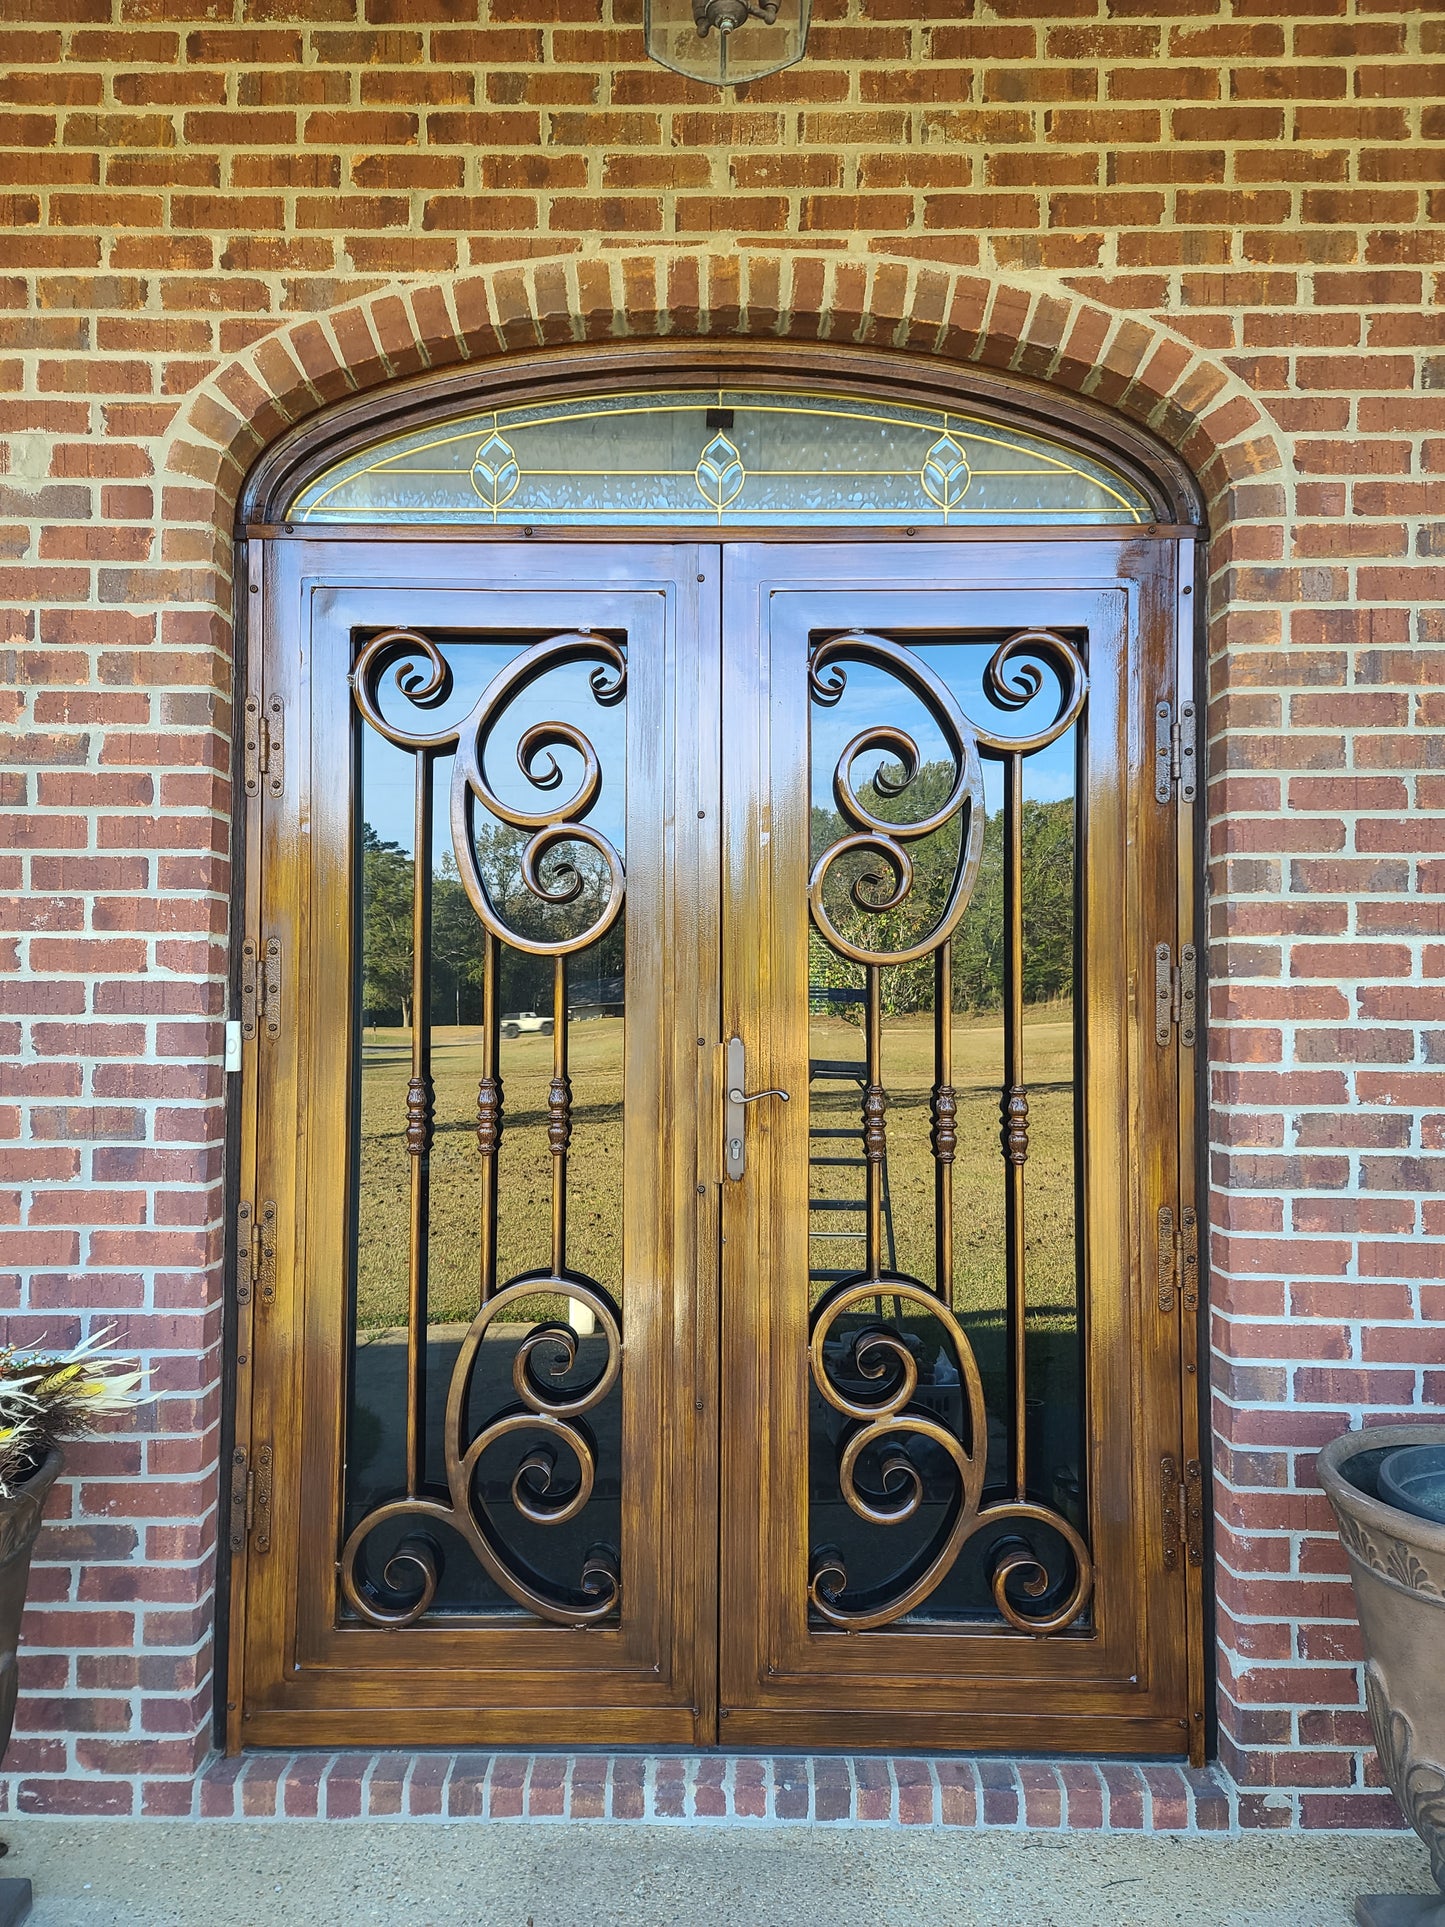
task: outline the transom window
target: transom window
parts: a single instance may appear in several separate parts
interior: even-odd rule
[[[1135,483],[1080,449],[968,413],[840,395],[718,388],[653,391],[551,400],[476,412],[385,439],[340,461],[301,488],[287,511],[287,521],[313,523],[465,524],[720,527],[847,523],[878,526],[1147,523],[1153,519],[1149,501]]]

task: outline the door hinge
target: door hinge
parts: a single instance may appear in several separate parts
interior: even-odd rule
[[[234,1555],[243,1551],[247,1535],[252,1481],[246,1448],[238,1446],[233,1450],[229,1494],[229,1548]]]
[[[263,706],[260,697],[251,694],[245,699],[243,717],[243,756],[244,790],[247,796],[260,795],[262,776],[266,778],[267,794],[274,798],[282,796],[284,784],[284,704],[279,696],[271,696]]]
[[[273,1452],[269,1443],[258,1448],[253,1477],[248,1498],[247,1529],[254,1550],[261,1554],[269,1553],[271,1546],[273,1473]]]
[[[1172,704],[1162,700],[1155,707],[1156,801],[1165,805],[1173,799],[1176,789],[1182,801],[1193,802],[1197,794],[1197,707],[1192,701],[1180,704],[1176,720]]]
[[[1160,1493],[1162,1524],[1163,1563],[1166,1571],[1178,1570],[1182,1530],[1182,1500],[1184,1488],[1180,1481],[1178,1461],[1171,1455],[1164,1455],[1160,1461]]]
[[[1190,1567],[1201,1568],[1204,1562],[1204,1495],[1201,1460],[1191,1459],[1186,1462],[1182,1493],[1184,1540]]]
[[[1180,1228],[1176,1238],[1178,1257],[1178,1274],[1183,1311],[1186,1315],[1195,1314],[1199,1308],[1199,1279],[1198,1214],[1194,1207],[1183,1207],[1180,1216]]]
[[[250,1303],[254,1293],[258,1293],[263,1304],[269,1307],[274,1302],[276,1255],[275,1235],[277,1210],[274,1201],[266,1201],[258,1219],[250,1202],[240,1203],[237,1214],[238,1234],[236,1277],[237,1302],[242,1305]]]
[[[1176,968],[1170,944],[1160,942],[1155,949],[1155,991],[1156,1043],[1167,1048],[1176,1029],[1182,1046],[1193,1048],[1197,1039],[1198,953],[1196,946],[1190,944],[1182,947]]]
[[[270,937],[261,946],[256,939],[248,937],[242,943],[240,981],[241,1027],[243,1040],[251,1041],[257,1037],[258,1017],[265,1023],[267,1034],[272,1037],[279,1035],[282,962],[280,938]]]
[[[1160,1206],[1157,1216],[1157,1296],[1159,1312],[1171,1314],[1180,1300],[1186,1313],[1198,1312],[1198,1218],[1194,1207],[1183,1207],[1177,1229],[1172,1207]]]
[[[1163,1534],[1163,1561],[1166,1571],[1177,1570],[1182,1549],[1191,1567],[1202,1567],[1204,1560],[1204,1498],[1201,1460],[1188,1459],[1181,1480],[1178,1460],[1172,1455],[1164,1455],[1160,1461],[1160,1494]]]
[[[258,1553],[269,1553],[271,1542],[271,1520],[273,1453],[269,1444],[258,1449],[254,1468],[249,1462],[246,1448],[238,1446],[233,1450],[229,1502],[229,1545],[233,1554],[239,1554],[249,1541]]]
[[[1169,1314],[1174,1311],[1177,1299],[1178,1235],[1175,1229],[1173,1210],[1167,1206],[1160,1206],[1157,1216],[1157,1301],[1160,1314]]]

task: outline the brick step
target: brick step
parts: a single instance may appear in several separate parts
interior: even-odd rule
[[[265,1818],[570,1820],[1039,1829],[1219,1834],[1239,1827],[1238,1799],[1224,1773],[1173,1764],[911,1756],[791,1756],[663,1754],[307,1751],[250,1753],[234,1759],[214,1758],[194,1781],[148,1782],[143,1791],[143,1812],[217,1819]]]

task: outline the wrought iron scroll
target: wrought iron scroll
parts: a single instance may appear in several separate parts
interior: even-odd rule
[[[562,790],[565,778],[554,751],[564,747],[581,759],[582,773],[571,793],[530,811],[503,801],[486,775],[487,746],[505,712],[530,686],[568,664],[588,663],[591,695],[604,708],[626,696],[626,657],[610,638],[575,631],[537,642],[506,665],[458,724],[429,731],[397,725],[384,714],[380,687],[387,672],[414,710],[436,709],[452,694],[452,670],[435,642],[416,630],[391,630],[367,642],[350,677],[354,701],[367,725],[415,758],[413,1055],[405,1137],[413,1168],[408,1335],[406,1492],[372,1510],[348,1536],[337,1564],[342,1592],[353,1610],[373,1626],[413,1626],[434,1604],[444,1560],[434,1524],[457,1533],[502,1592],[544,1620],[573,1627],[593,1624],[616,1612],[622,1593],[617,1550],[594,1546],[571,1586],[560,1586],[519,1556],[485,1498],[479,1475],[486,1452],[509,1438],[529,1444],[510,1482],[510,1503],[533,1526],[556,1527],[576,1519],[590,1502],[597,1475],[597,1442],[588,1421],[617,1382],[622,1362],[621,1313],[607,1291],[568,1264],[566,1204],[572,1101],[568,1071],[567,960],[602,937],[621,912],[625,888],[623,861],[610,841],[585,820],[601,793],[601,765],[590,739],[574,724],[547,721],[524,730],[515,755],[529,786],[543,796]],[[483,926],[482,1053],[475,1128],[481,1163],[479,1308],[461,1344],[449,1383],[444,1424],[444,1497],[426,1463],[427,1193],[431,1136],[429,899],[434,761],[453,752],[450,817],[453,851],[464,888]],[[504,1109],[499,1063],[501,951],[504,945],[553,961],[553,1072],[548,1105],[548,1140],[553,1166],[550,1264],[502,1283],[498,1275],[497,1173]],[[476,806],[525,836],[519,870],[530,897],[550,907],[575,903],[587,886],[582,871],[563,852],[585,845],[599,861],[603,900],[580,933],[545,939],[513,929],[495,905],[477,854]],[[554,1318],[531,1324],[517,1343],[511,1376],[516,1401],[467,1437],[473,1375],[487,1332],[537,1296],[556,1294],[590,1314],[606,1354],[586,1383],[571,1383],[581,1343],[571,1324]],[[366,1546],[379,1527],[410,1526],[375,1575],[367,1565]]]
[[[881,722],[851,738],[836,763],[831,788],[845,831],[814,863],[809,889],[812,924],[833,952],[863,968],[866,986],[862,1137],[867,1169],[865,1269],[834,1284],[814,1309],[810,1327],[810,1371],[819,1395],[848,1422],[839,1443],[838,1486],[849,1509],[868,1524],[887,1529],[915,1516],[924,1502],[924,1480],[906,1442],[926,1439],[951,1463],[955,1488],[942,1525],[926,1547],[884,1585],[851,1590],[846,1557],[833,1545],[813,1549],[808,1598],[822,1620],[851,1632],[881,1628],[916,1610],[939,1588],[972,1538],[987,1533],[989,1582],[997,1610],[1018,1631],[1042,1637],[1071,1627],[1093,1595],[1093,1563],[1086,1540],[1061,1512],[1030,1499],[1025,1421],[1026,1311],[1024,1208],[1029,1109],[1023,1057],[1022,819],[1024,759],[1062,737],[1082,715],[1087,695],[1086,666],[1072,642],[1050,631],[1028,630],[999,645],[984,672],[985,694],[999,711],[1022,710],[1043,691],[1046,669],[1058,681],[1059,699],[1052,722],[1026,736],[1005,735],[966,718],[946,685],[913,650],[877,635],[851,631],[816,644],[808,666],[812,702],[830,708],[844,698],[850,664],[881,671],[920,701],[943,740],[953,768],[947,798],[926,815],[905,823],[883,818],[860,797],[852,772],[864,755],[884,754],[870,781],[878,797],[903,797],[923,768],[918,743],[904,730]],[[1008,1498],[984,1507],[988,1420],[981,1379],[969,1338],[953,1311],[953,1177],[957,1146],[957,1106],[952,1059],[953,937],[976,886],[984,833],[983,756],[1004,764],[1005,920],[1009,946],[1001,1141],[1007,1197],[1010,1368],[1014,1410]],[[881,1201],[887,1126],[882,1070],[881,971],[935,957],[935,1076],[930,1109],[936,1204],[936,1288],[884,1267]],[[915,884],[910,845],[957,824],[958,854],[945,902],[928,934],[890,948],[840,930],[825,901],[831,872],[845,859],[867,859],[846,892],[862,918],[881,917],[904,906]],[[964,1418],[957,1435],[917,1403],[918,1368],[900,1325],[908,1304],[927,1312],[943,1329],[957,1368]],[[1034,1532],[1041,1526],[1065,1549],[1067,1569]],[[858,1476],[865,1453],[873,1470],[869,1484]]]

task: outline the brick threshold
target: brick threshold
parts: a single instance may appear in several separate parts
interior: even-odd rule
[[[1235,1832],[1242,1822],[1237,1791],[1223,1772],[1168,1763],[974,1757],[707,1754],[299,1751],[214,1756],[194,1779],[145,1782],[137,1808],[142,1815],[220,1820],[352,1820],[620,1822],[674,1824],[983,1828],[1220,1835]],[[34,1811],[21,1786],[17,1809]],[[69,1811],[81,1784],[71,1779]]]

